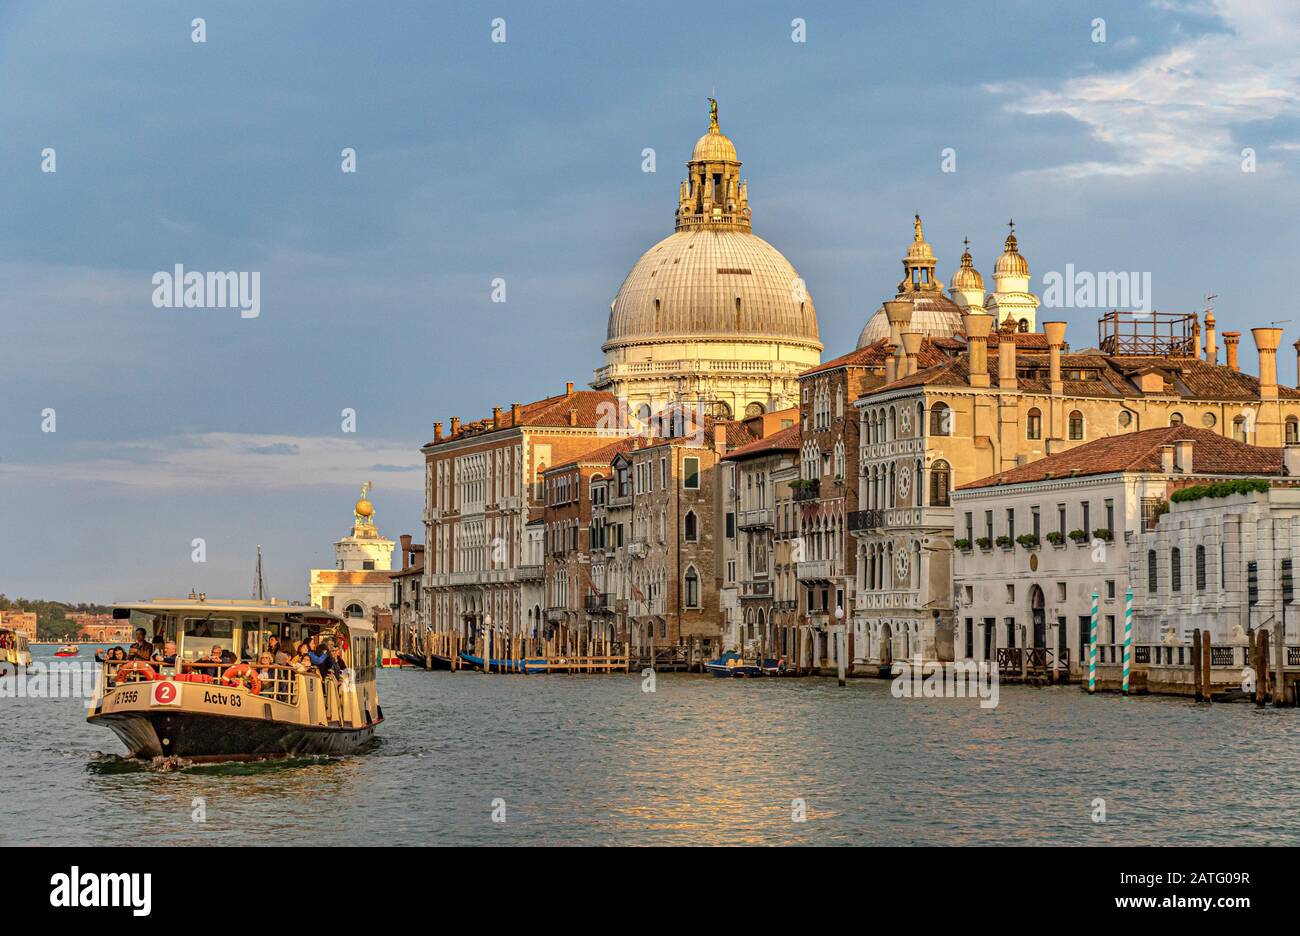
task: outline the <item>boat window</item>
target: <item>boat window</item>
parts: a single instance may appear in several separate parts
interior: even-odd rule
[[[218,647],[233,654],[235,649],[234,642],[235,623],[233,619],[204,617],[205,618],[185,618],[183,636],[179,652],[184,659],[193,660],[209,654],[214,646]]]

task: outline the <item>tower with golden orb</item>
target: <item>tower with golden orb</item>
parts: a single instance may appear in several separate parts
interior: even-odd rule
[[[350,533],[334,543],[336,561],[334,569],[311,569],[310,588],[312,605],[373,621],[372,612],[376,609],[388,614],[391,591],[391,559],[395,543],[381,535],[375,523],[375,508],[370,496],[374,484],[368,481],[361,486],[361,495],[354,505],[354,521]]]

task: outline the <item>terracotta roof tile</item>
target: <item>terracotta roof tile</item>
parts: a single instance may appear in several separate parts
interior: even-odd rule
[[[1158,472],[1162,470],[1162,446],[1179,441],[1193,441],[1192,475],[1279,475],[1282,469],[1282,449],[1253,446],[1225,437],[1210,430],[1181,425],[1105,437],[997,474],[958,487],[962,490],[1080,476],[1124,472]]]
[[[618,402],[613,395],[605,391],[576,390],[571,394],[564,393],[521,405],[518,425],[524,427],[569,427],[569,413],[575,410],[577,426],[581,428],[597,428],[606,421]],[[461,424],[458,433],[443,435],[441,439],[425,444],[435,445],[504,429],[516,428],[511,405],[501,407],[500,423],[494,430],[492,417]]]
[[[739,460],[754,456],[764,455],[777,451],[799,451],[801,436],[801,426],[793,425],[735,450],[725,456],[727,460]]]

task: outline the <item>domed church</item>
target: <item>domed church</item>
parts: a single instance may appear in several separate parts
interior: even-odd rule
[[[610,304],[604,366],[596,370],[591,386],[627,400],[630,412],[645,415],[668,403],[703,403],[713,415],[738,418],[793,406],[798,400],[798,374],[820,363],[821,345],[813,301],[796,269],[779,251],[752,232],[747,188],[734,144],[719,128],[716,102],[711,99],[709,130],[699,138],[687,163],[688,177],[680,186],[675,231],[648,250],[633,267]]]
[[[914,217],[914,238],[903,259],[904,277],[898,285],[895,299],[910,299],[913,303],[912,329],[932,338],[949,338],[963,332],[962,313],[982,308],[1002,326],[1009,318],[1018,331],[1034,331],[1039,300],[1029,289],[1030,273],[1027,260],[1018,252],[1018,243],[1014,233],[1014,222],[995,265],[994,291],[986,296],[983,278],[974,267],[967,240],[959,268],[952,276],[947,297],[937,271],[937,262],[931,246],[924,239],[921,217]],[[860,334],[857,347],[863,348],[891,335],[890,325],[883,305],[867,322]]]

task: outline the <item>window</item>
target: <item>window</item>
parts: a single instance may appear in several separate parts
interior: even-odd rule
[[[699,457],[688,457],[683,459],[683,487],[687,489],[699,489],[700,485],[699,468]]]
[[[352,603],[347,606],[345,612],[346,616],[352,618],[362,618],[364,614],[362,607],[356,603]]]
[[[1076,410],[1069,413],[1069,439],[1073,441],[1084,440],[1084,420],[1083,415],[1080,411]]]
[[[1106,596],[1108,599],[1112,599],[1116,598],[1116,584],[1115,580],[1106,580]]]
[[[953,425],[954,421],[952,411],[946,403],[936,402],[930,409],[930,436],[949,436],[953,434]]]
[[[735,514],[729,511],[726,515],[726,538],[735,538]]]
[[[1058,533],[1063,540],[1067,534],[1067,517],[1066,506],[1062,504],[1057,505],[1058,519]]]
[[[695,542],[698,538],[698,523],[696,515],[693,511],[688,511],[684,518],[683,529],[684,539],[688,542]]]
[[[363,560],[363,570],[372,571],[375,569],[375,560]]]
[[[1090,540],[1092,533],[1090,514],[1090,501],[1085,501],[1081,503],[1082,519],[1082,528]]]
[[[985,510],[985,537],[992,542],[994,530],[993,510]]]
[[[687,608],[696,608],[700,607],[700,589],[699,576],[693,566],[688,568],[685,576],[684,585],[684,601]]]
[[[1036,407],[1030,409],[1027,415],[1026,426],[1026,438],[1030,440],[1039,440],[1042,436],[1042,415],[1040,410]]]
[[[973,514],[969,511],[965,513],[965,537],[968,542],[973,541]]]
[[[1175,412],[1171,414],[1169,424],[1171,426],[1182,426],[1184,421],[1183,415],[1179,412]]]
[[[1205,591],[1206,587],[1206,554],[1204,545],[1197,545],[1195,553],[1195,582],[1197,591]]]
[[[1289,445],[1300,444],[1300,421],[1294,416],[1288,416],[1285,421],[1285,442]]]
[[[1041,534],[1041,530],[1040,511],[1039,507],[1035,506],[1031,508],[1032,530],[1032,535],[1036,540],[1040,538]]]
[[[1155,550],[1148,550],[1147,559],[1148,593],[1155,594],[1158,589],[1158,580],[1157,557]]]
[[[1006,513],[1006,524],[1007,536],[1014,541],[1015,538],[1015,512],[1014,508],[1007,508]]]
[[[1109,498],[1104,501],[1106,520],[1106,529],[1110,531],[1112,538],[1115,534],[1115,527],[1114,500]]]
[[[1171,561],[1171,591],[1176,592],[1181,591],[1181,550],[1176,547],[1171,549],[1170,557]]]
[[[929,497],[931,506],[949,506],[950,474],[950,468],[947,462],[943,460],[937,460],[932,464],[930,474],[930,492]],[[971,515],[967,514],[968,521]]]
[[[1016,649],[1016,621],[1014,617],[1006,617],[1005,622],[1007,637],[1007,647],[1011,649]]]
[[[1241,415],[1233,419],[1233,437],[1236,441],[1245,443],[1247,440],[1246,418]]]

